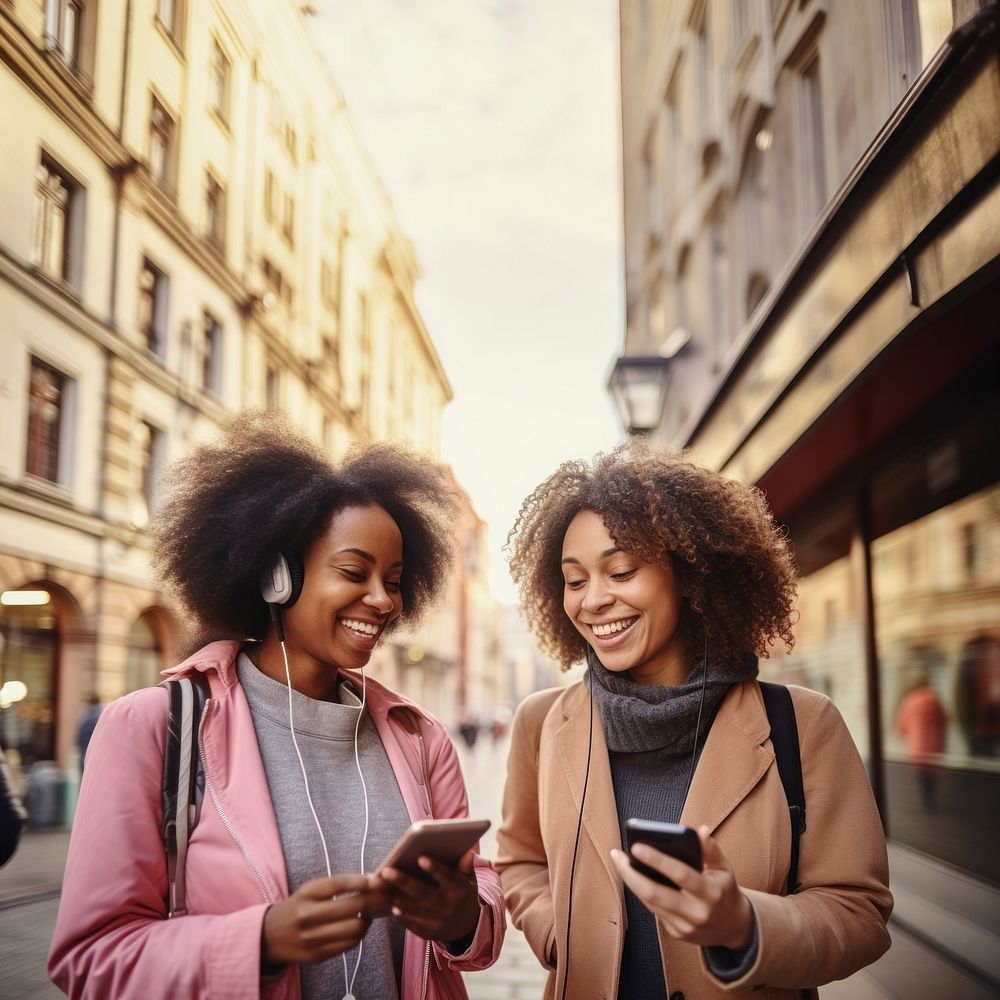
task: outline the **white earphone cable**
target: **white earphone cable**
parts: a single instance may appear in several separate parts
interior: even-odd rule
[[[295,734],[292,694],[289,663],[285,643],[281,639],[280,644],[282,652],[288,691],[289,721],[293,745],[299,762],[309,807],[314,820],[323,850],[325,867],[328,878],[332,875],[327,843],[311,797],[307,774]],[[354,743],[355,761],[363,791],[365,820],[361,851],[361,871],[364,872],[364,858],[369,826],[369,806],[367,790],[359,759],[358,740],[361,719],[366,706],[366,677],[362,666],[362,700],[356,721]],[[346,952],[342,953],[346,993],[343,1000],[355,1000],[353,992],[354,983],[359,969],[363,951],[363,938],[358,945],[358,953],[353,973],[349,976],[346,956]]]

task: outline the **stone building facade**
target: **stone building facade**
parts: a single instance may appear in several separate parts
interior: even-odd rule
[[[0,570],[3,682],[17,681],[0,699],[0,740],[26,763],[48,758],[73,771],[77,720],[89,695],[109,699],[157,679],[157,671],[183,647],[184,623],[165,603],[150,579],[144,535],[164,465],[213,433],[229,411],[248,405],[281,408],[336,457],[357,441],[392,438],[437,456],[442,410],[452,395],[448,380],[413,298],[418,261],[353,127],[342,96],[311,40],[307,17],[294,2],[155,0],[10,0],[0,5],[0,146],[0,311],[4,318],[0,352]]]
[[[760,487],[790,536],[800,570],[797,639],[792,656],[778,650],[761,666],[765,676],[822,690],[835,699],[865,759],[888,835],[895,901],[894,949],[843,995],[992,996],[1000,987],[997,909],[1000,765],[1000,507],[1000,318],[1000,10],[991,0],[682,0],[621,0],[626,334],[616,372],[650,372],[641,429],[659,442],[689,449],[711,467]]]

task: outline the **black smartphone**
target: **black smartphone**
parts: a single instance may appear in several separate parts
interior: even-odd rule
[[[426,855],[450,867],[454,867],[465,853],[475,844],[491,825],[490,821],[483,819],[456,819],[452,820],[423,820],[413,823],[404,833],[377,868],[393,867],[401,869],[429,883],[434,881],[417,865],[417,859],[422,855]]]
[[[659,872],[634,858],[630,852],[634,844],[644,843],[663,853],[682,861],[699,872],[703,869],[703,865],[700,842],[696,831],[688,826],[631,818],[626,821],[626,836],[631,866],[645,876],[671,888],[678,888],[674,882]]]

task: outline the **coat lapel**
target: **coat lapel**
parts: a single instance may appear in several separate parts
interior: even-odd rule
[[[774,754],[768,742],[770,730],[759,689],[753,681],[734,686],[721,706],[701,755],[679,822],[692,826],[707,825],[711,834],[759,782],[774,760]]]
[[[588,724],[590,720],[590,700],[585,685],[581,683],[577,696],[567,700],[564,722],[556,732],[555,737],[565,778],[571,794],[575,812],[574,818],[579,816],[585,779],[587,783],[583,827],[598,853],[612,883],[620,887],[620,880],[610,858],[610,849],[622,847],[609,760],[599,713],[594,707],[592,729]],[[591,738],[589,778],[587,776],[588,734]],[[575,836],[575,821],[570,835]],[[567,817],[567,825],[572,817]]]

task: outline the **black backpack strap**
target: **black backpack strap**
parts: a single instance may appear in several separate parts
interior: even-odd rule
[[[165,681],[160,684],[168,690],[169,703],[161,796],[163,823],[162,835],[166,854],[169,890],[168,899],[168,915],[172,917],[186,913],[186,856],[189,839],[198,819],[205,786],[205,776],[198,743],[199,727],[205,703],[209,695],[207,679],[198,672],[190,676]]]
[[[798,891],[797,873],[800,835],[806,830],[806,808],[802,776],[800,752],[794,708],[790,692],[786,686],[765,682],[759,682],[771,731],[770,735],[780,777],[789,809],[791,826],[791,850],[787,888],[788,895]]]

